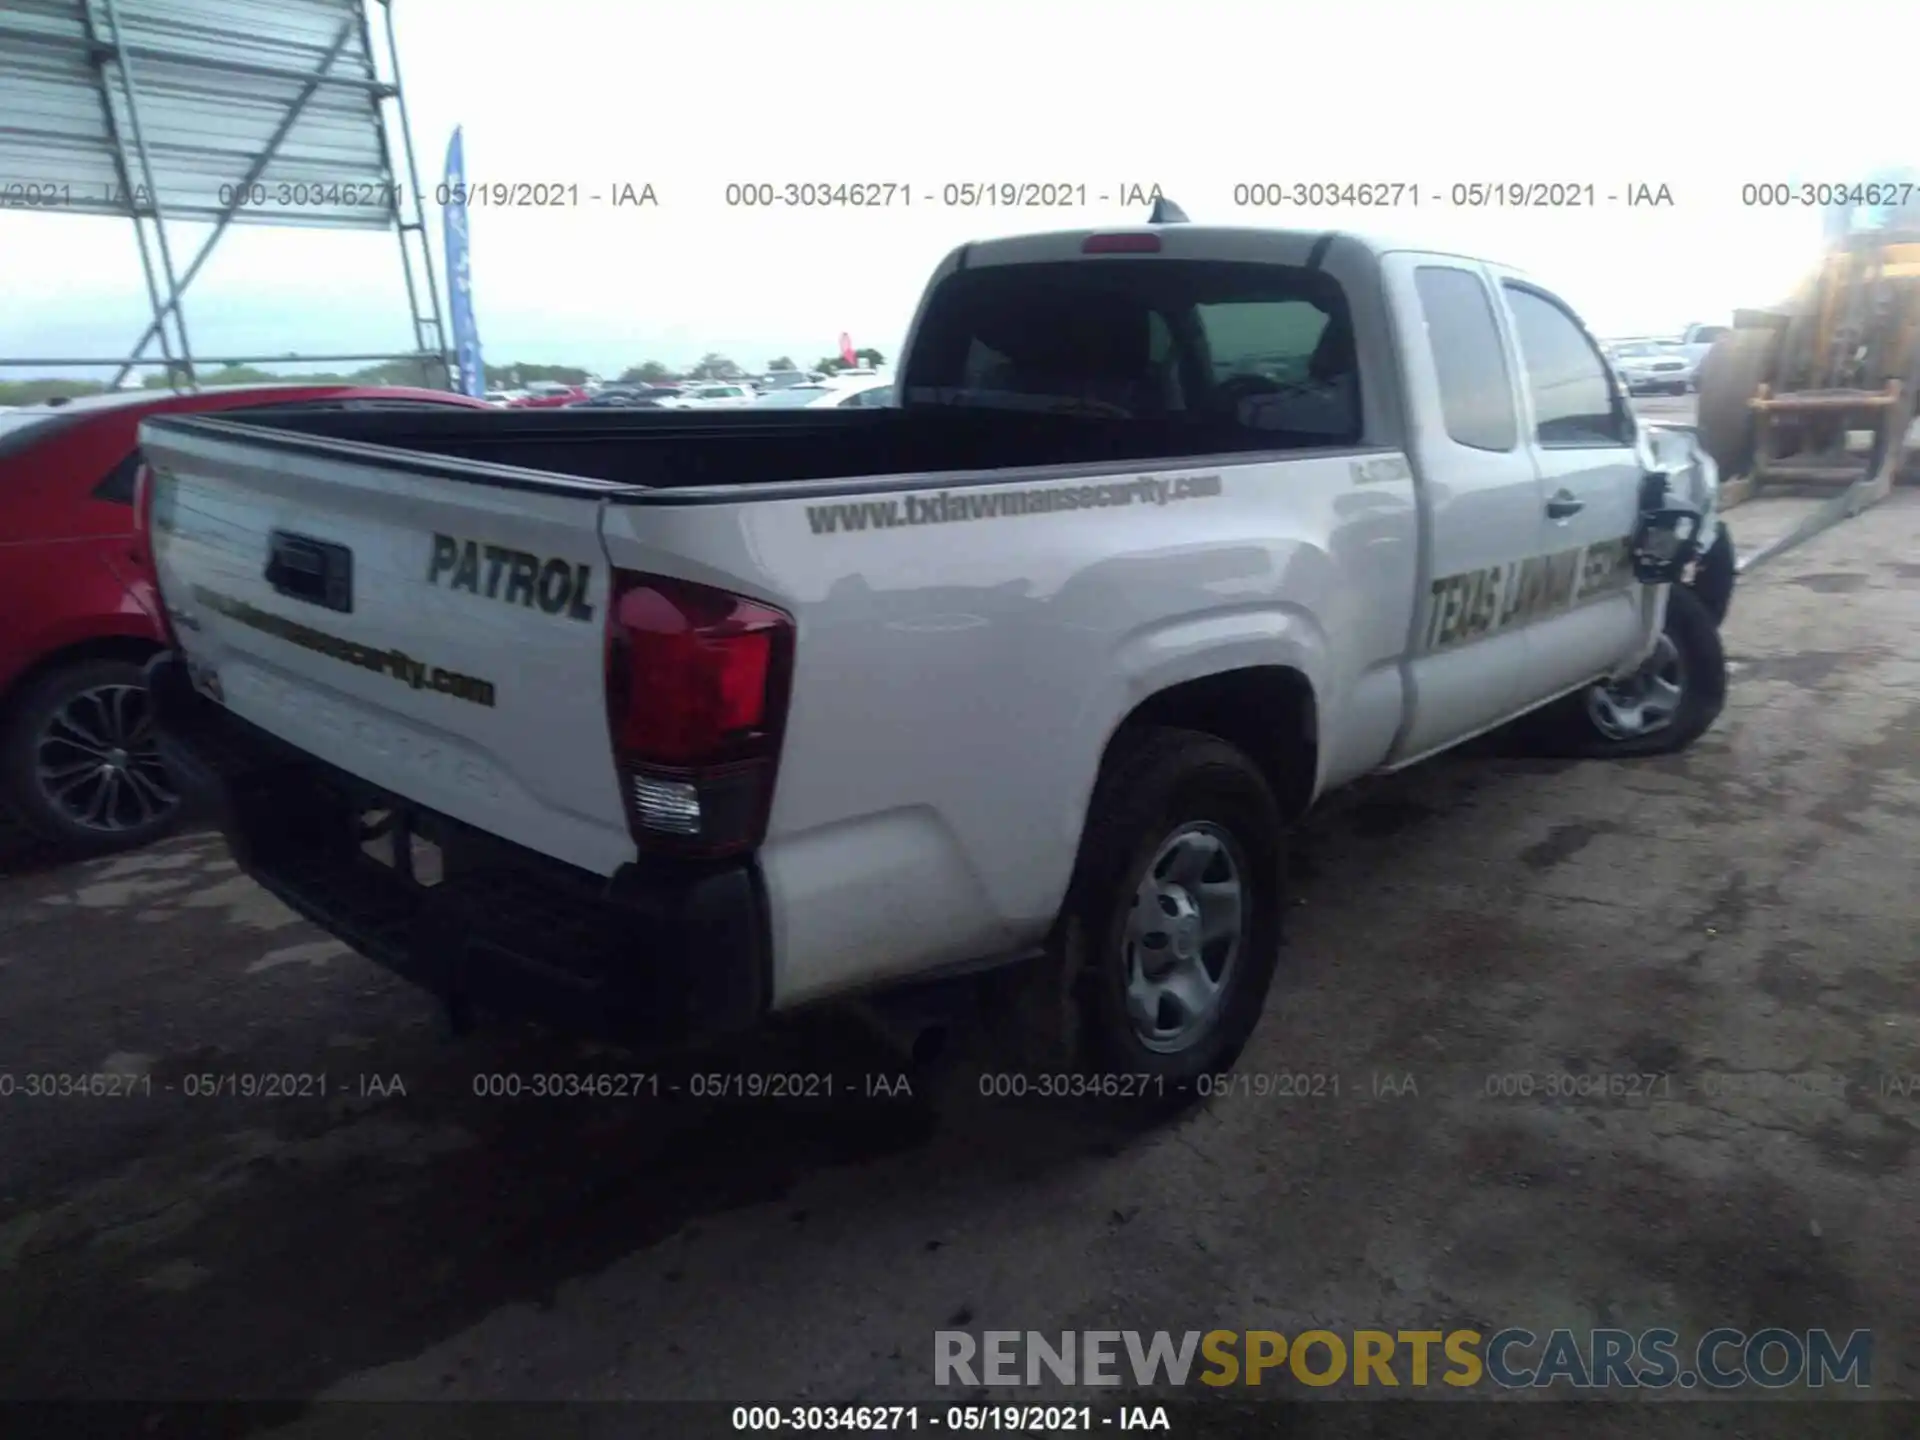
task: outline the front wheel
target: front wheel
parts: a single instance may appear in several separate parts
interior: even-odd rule
[[[1695,564],[1689,584],[1690,588],[1703,602],[1717,627],[1723,627],[1729,612],[1738,573],[1738,562],[1733,539],[1727,525],[1723,522],[1718,525],[1715,540]]]
[[[1686,585],[1669,587],[1665,624],[1654,651],[1633,675],[1621,681],[1596,683],[1548,708],[1537,733],[1542,749],[1588,758],[1629,758],[1677,753],[1689,747],[1712,726],[1724,707],[1727,685],[1726,661],[1718,628],[1705,601]]]

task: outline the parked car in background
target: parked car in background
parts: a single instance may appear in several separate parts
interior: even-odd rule
[[[485,392],[485,403],[497,406],[505,407],[527,398],[527,392],[516,389],[497,389]]]
[[[1722,337],[1732,333],[1731,327],[1696,323],[1687,326],[1677,343],[1677,347],[1687,356],[1692,368],[1691,376],[1696,389],[1699,366],[1714,343]]]
[[[259,385],[218,388],[190,395],[148,391],[109,394],[18,408],[0,416],[0,630],[0,805],[43,840],[73,854],[102,854],[152,840],[174,820],[181,799],[153,741],[139,669],[162,641],[148,558],[135,539],[133,499],[137,424],[152,415],[259,408],[384,410],[424,405],[487,408],[482,401],[438,391],[337,385]]]
[[[844,383],[825,382],[796,385],[762,395],[754,401],[754,408],[779,409],[812,408],[886,408],[896,404],[894,383],[890,376],[871,376]]]
[[[1630,394],[1637,395],[1656,393],[1683,394],[1693,387],[1698,364],[1680,347],[1670,342],[1627,342],[1616,347],[1612,357],[1616,368],[1626,381]]]
[[[570,402],[565,408],[659,408],[663,401],[677,393],[671,389],[632,385],[612,385],[603,387],[590,396]]]
[[[687,387],[660,403],[663,408],[680,409],[742,408],[755,402],[757,391],[746,382],[727,382],[723,383],[704,384]]]
[[[816,371],[783,370],[770,372],[759,379],[758,387],[762,392],[766,392],[819,381],[825,378],[824,373]]]
[[[512,408],[558,408],[589,397],[589,393],[584,387],[553,382],[535,382],[527,387],[526,397],[509,403]]]

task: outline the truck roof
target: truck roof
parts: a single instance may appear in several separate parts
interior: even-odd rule
[[[1119,225],[1026,234],[976,241],[960,248],[967,266],[1028,263],[1080,258],[1085,242],[1093,236],[1150,235],[1160,237],[1160,254],[1168,257],[1291,264],[1306,264],[1315,247],[1336,236],[1345,243],[1357,246],[1375,257],[1408,250],[1491,264],[1519,273],[1518,268],[1491,257],[1466,254],[1435,245],[1405,241],[1395,237],[1348,230],[1304,229],[1176,223]]]

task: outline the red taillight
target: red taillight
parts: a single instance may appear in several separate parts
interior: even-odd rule
[[[134,483],[135,533],[131,559],[146,574],[135,581],[144,594],[152,597],[150,602],[143,601],[143,608],[149,608],[162,633],[165,644],[172,649],[179,650],[178,639],[157,586],[154,544],[152,534],[155,481],[151,467],[142,461],[136,468]]]
[[[616,570],[607,621],[606,679],[609,726],[630,830],[643,849],[690,855],[726,855],[754,848],[764,836],[791,676],[795,622],[780,610],[701,584]]]
[[[136,466],[133,490],[134,498],[135,532],[138,541],[142,546],[151,549],[150,530],[153,501],[153,478],[150,466],[142,462]]]
[[[1084,254],[1126,254],[1159,253],[1162,247],[1160,236],[1145,231],[1094,235],[1089,237],[1083,243],[1082,250]]]

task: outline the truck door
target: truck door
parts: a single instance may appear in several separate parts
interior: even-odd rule
[[[1414,710],[1389,763],[1401,764],[1498,723],[1518,710],[1527,662],[1526,637],[1504,612],[1503,597],[1539,545],[1538,476],[1521,432],[1517,383],[1503,343],[1491,278],[1482,266],[1465,259],[1401,252],[1382,257],[1394,313],[1414,321],[1401,327],[1402,370],[1408,390],[1410,443],[1421,472],[1428,528],[1411,641]]]
[[[1634,649],[1642,630],[1627,548],[1637,518],[1642,467],[1637,456],[1633,418],[1599,348],[1567,306],[1546,290],[1515,277],[1503,277],[1500,286],[1523,381],[1524,441],[1539,475],[1538,549],[1543,557],[1540,576],[1521,605],[1530,638],[1530,695],[1522,698],[1541,701],[1604,675]]]

